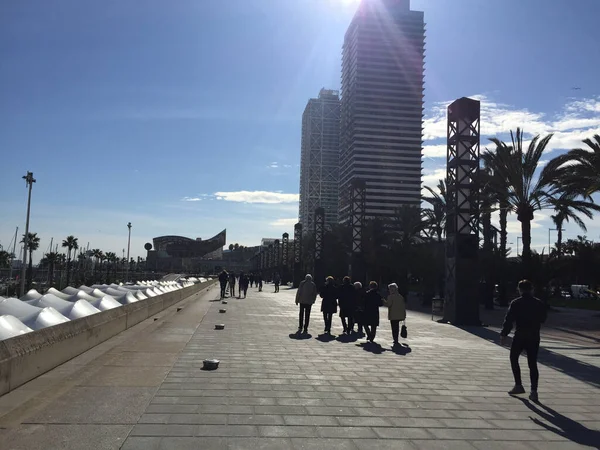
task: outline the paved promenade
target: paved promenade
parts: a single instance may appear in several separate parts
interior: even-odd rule
[[[0,449],[178,449],[351,450],[456,449],[522,449],[535,450],[600,448],[600,368],[585,361],[600,357],[600,340],[591,341],[584,362],[548,348],[541,354],[545,363],[540,366],[540,406],[505,394],[512,385],[507,349],[493,343],[497,331],[483,328],[468,331],[437,323],[424,313],[409,312],[407,346],[392,352],[390,326],[384,319],[376,341],[382,346],[362,345],[364,340],[322,339],[323,321],[317,304],[313,310],[309,339],[296,339],[297,317],[293,291],[284,288],[276,295],[269,284],[261,294],[250,288],[247,299],[231,299],[223,306],[218,299],[218,287],[185,301],[179,313],[174,307],[112,339],[0,399]],[[209,356],[222,360],[217,371],[201,371],[202,361]],[[339,318],[335,315],[333,335],[341,334]],[[524,381],[528,380],[527,364],[522,357]],[[213,329],[218,322],[226,325],[223,331]],[[550,347],[558,345],[554,335]]]

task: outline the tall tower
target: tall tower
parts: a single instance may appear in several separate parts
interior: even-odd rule
[[[299,219],[304,230],[312,230],[315,208],[322,207],[325,211],[325,224],[334,224],[338,222],[338,193],[339,171],[339,136],[340,104],[338,91],[322,89],[317,99],[310,99],[303,114],[302,123]]]
[[[392,217],[396,209],[402,205],[420,206],[423,110],[424,62],[424,13],[410,10],[410,0],[362,0],[360,5],[346,33],[343,47],[342,68],[340,148],[340,193],[348,192],[353,179],[360,178],[366,182],[365,217]],[[349,223],[351,214],[350,196],[342,195],[339,202],[339,222]]]

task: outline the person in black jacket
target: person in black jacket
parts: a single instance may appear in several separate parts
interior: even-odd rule
[[[346,276],[343,280],[343,283],[339,290],[339,298],[340,316],[342,323],[344,334],[350,334],[354,328],[354,320],[355,300],[356,294],[354,286],[351,283],[350,277]]]
[[[338,291],[334,283],[334,278],[330,276],[326,278],[326,282],[320,290],[320,295],[322,299],[321,309],[325,324],[324,334],[330,334],[331,332],[332,320],[333,314],[337,312],[337,307]]]
[[[354,315],[353,319],[357,325],[357,334],[362,337],[364,334],[364,328],[362,319],[364,311],[365,293],[362,286],[361,282],[354,282],[355,295],[354,300],[355,306],[354,311]]]
[[[225,298],[226,289],[228,280],[229,280],[229,275],[224,269],[219,275],[218,277],[220,285],[220,297],[221,299]]]
[[[371,281],[369,285],[369,290],[365,293],[364,310],[362,316],[362,323],[365,329],[367,336],[367,340],[373,343],[375,339],[377,327],[379,326],[379,309],[383,304],[382,298],[378,292],[378,285],[375,281]]]
[[[533,401],[538,401],[538,386],[539,374],[537,366],[537,359],[540,342],[540,332],[541,324],[545,322],[548,310],[542,301],[533,296],[533,284],[527,280],[522,280],[518,285],[520,297],[512,301],[505,318],[501,333],[501,345],[505,342],[515,322],[516,328],[510,352],[510,361],[516,385],[508,393],[512,395],[524,394],[525,390],[522,384],[520,368],[518,360],[522,351],[526,350],[531,382],[531,392],[529,398]]]
[[[246,298],[247,292],[249,285],[249,278],[242,272],[241,271],[239,278],[239,298],[242,298],[242,292],[243,294],[243,298]]]

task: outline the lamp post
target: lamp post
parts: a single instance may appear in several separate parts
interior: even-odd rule
[[[127,248],[126,275],[126,283],[129,279],[129,268],[130,250],[130,246],[131,230],[132,226],[131,222],[128,222],[127,226],[128,230],[128,244]]]
[[[28,187],[28,197],[27,210],[26,221],[23,250],[23,254],[21,275],[20,292],[22,297],[25,293],[25,286],[26,270],[27,262],[28,240],[30,213],[31,196],[32,190],[32,186],[36,181],[33,177],[33,173],[28,171],[26,175],[22,177],[26,182],[26,187]]]

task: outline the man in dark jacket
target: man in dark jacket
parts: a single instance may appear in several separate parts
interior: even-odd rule
[[[332,318],[337,311],[338,290],[334,283],[334,278],[330,276],[327,276],[325,285],[320,289],[320,295],[322,299],[321,310],[323,314],[324,322],[325,326],[324,331],[325,334],[331,334]]]
[[[541,324],[545,322],[547,314],[547,309],[543,302],[533,296],[533,284],[527,280],[522,280],[518,286],[520,297],[512,301],[508,310],[501,333],[501,345],[505,342],[515,322],[516,328],[510,352],[510,360],[516,386],[508,393],[512,395],[524,394],[525,390],[522,384],[520,368],[518,360],[522,351],[526,350],[531,382],[531,392],[529,398],[533,401],[538,401],[538,395],[537,391],[539,376],[537,365],[537,358],[539,349]]]
[[[224,270],[219,274],[218,280],[219,279],[221,291],[220,292],[220,297],[221,299],[225,298],[225,293],[229,277],[228,273]]]

